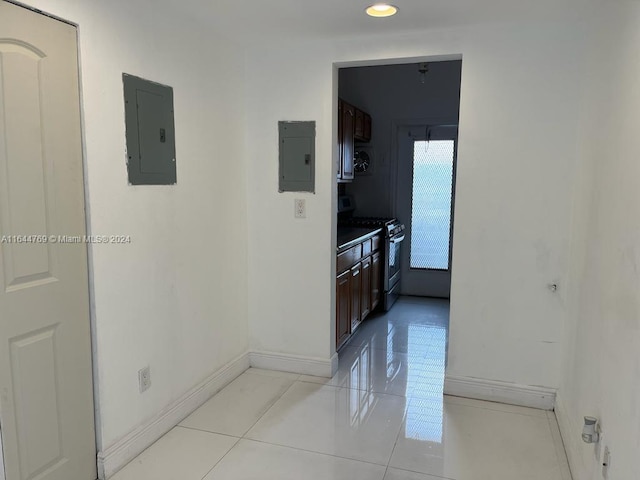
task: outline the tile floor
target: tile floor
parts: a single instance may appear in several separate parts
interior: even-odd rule
[[[404,297],[386,315],[378,314],[367,320],[340,353],[339,371],[332,379],[250,369],[225,388],[116,475],[114,480],[502,480],[571,480],[555,416],[550,412],[442,395],[447,341],[448,301]]]

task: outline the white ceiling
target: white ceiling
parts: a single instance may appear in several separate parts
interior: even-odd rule
[[[588,4],[590,0],[393,0],[389,3],[399,6],[399,13],[394,17],[383,19],[371,18],[365,15],[364,9],[376,1],[370,0],[179,0],[158,0],[174,8],[178,7],[192,20],[205,24],[224,36],[244,44],[253,44],[276,39],[307,38],[313,39],[362,35],[403,33],[431,28],[528,19],[552,19],[577,13]]]

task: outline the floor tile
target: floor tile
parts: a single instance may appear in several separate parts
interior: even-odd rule
[[[443,395],[447,344],[448,302],[439,300],[402,297],[387,314],[376,313],[361,325],[347,345],[339,351],[339,370],[332,379],[250,368],[215,396],[115,476],[115,480],[267,480],[463,480],[572,480],[555,415],[551,412],[503,404]]]
[[[179,424],[181,426],[240,437],[244,435],[253,425],[294,382],[290,377],[267,375],[248,371],[240,376]]]
[[[377,393],[383,393],[404,396],[410,395],[425,370],[425,361],[422,355],[411,355],[372,348],[367,345],[357,347],[348,345],[340,352],[338,372],[331,379],[316,377],[301,376],[299,380],[323,384],[359,389]]]
[[[255,425],[247,434],[246,438],[332,455],[384,465],[388,463],[404,413],[405,397],[379,394],[359,390],[302,382],[296,382]]]
[[[393,468],[389,468],[383,480],[456,480],[454,479],[443,479],[443,477],[438,477],[404,470]]]
[[[547,412],[544,410],[500,403],[452,396],[447,395],[444,398],[445,403],[449,403],[468,406],[478,408],[483,408],[510,413],[533,416],[543,418],[547,418]]]
[[[183,428],[177,426],[141,454],[113,477],[112,480],[201,480],[237,442],[237,438]]]
[[[556,415],[553,411],[548,411],[546,412],[550,427],[553,443],[556,451],[556,455],[561,469],[562,480],[572,480],[572,477],[565,448],[563,439],[562,439]]]
[[[448,323],[448,305],[440,300],[427,299],[423,302],[405,302],[401,299],[385,315],[375,315],[363,322],[347,344],[351,346],[360,346],[368,344],[372,347],[400,353],[414,353],[425,354],[431,352],[436,356],[442,357],[442,352],[446,352]]]
[[[385,473],[385,467],[342,458],[257,442],[249,440],[241,440],[210,473],[203,480],[356,480],[382,480]]]
[[[407,412],[389,466],[459,480],[562,480],[561,470],[551,436],[548,420],[541,417],[517,414],[444,402],[440,410],[435,399],[412,398],[407,407]]]
[[[265,376],[285,378],[292,380],[297,380],[300,375],[296,373],[284,372],[273,370],[269,370],[250,367],[245,373],[250,374],[257,374]]]

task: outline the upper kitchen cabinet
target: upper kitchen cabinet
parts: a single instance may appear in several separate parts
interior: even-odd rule
[[[362,111],[356,108],[355,111],[354,140],[362,142],[369,142],[371,139],[371,116],[365,112]]]
[[[343,182],[353,181],[354,176],[354,139],[355,117],[355,108],[346,102],[339,100],[339,107],[338,130],[339,158],[338,181]]]
[[[340,99],[338,103],[338,155],[337,176],[338,182],[349,182],[353,180],[354,176],[354,145],[356,141],[369,142],[371,137],[371,116],[348,103]]]

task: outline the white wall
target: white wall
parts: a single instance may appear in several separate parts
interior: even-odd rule
[[[356,175],[354,181],[346,185],[346,191],[356,199],[357,208],[355,214],[359,216],[370,216],[389,217],[398,216],[399,212],[395,208],[397,155],[395,126],[418,122],[431,122],[443,124],[458,124],[461,65],[460,61],[432,62],[424,84],[420,82],[417,64],[411,64],[362,67],[341,69],[339,73],[339,96],[372,116],[372,136],[370,144],[375,149],[374,170],[370,175]]]
[[[255,349],[328,358],[333,350],[335,239],[334,209],[336,73],[332,64],[403,58],[405,63],[421,57],[458,54],[463,56],[457,203],[455,229],[450,342],[448,374],[557,388],[563,326],[563,291],[567,268],[571,212],[571,181],[576,159],[576,112],[580,99],[575,87],[580,81],[584,31],[579,25],[546,23],[435,30],[417,34],[308,43],[288,47],[268,45],[252,50],[247,58],[247,140],[249,219],[249,300],[250,346]],[[293,218],[293,194],[277,193],[277,120],[317,120],[317,193],[307,197],[307,220]],[[560,293],[552,294],[546,287],[552,281],[560,284]]]
[[[29,0],[31,5],[79,24],[90,230],[94,234],[120,234],[132,236],[130,246],[94,245],[89,255],[93,265],[94,315],[99,423],[98,449],[104,449],[138,425],[151,418],[206,377],[247,350],[247,251],[246,202],[243,130],[244,123],[243,60],[242,51],[216,37],[207,28],[182,19],[181,13],[156,6],[154,2],[46,0]],[[123,71],[172,86],[174,90],[178,184],[174,186],[128,186],[125,159],[125,134],[122,77]],[[150,364],[153,387],[142,395],[138,391],[137,370]]]
[[[583,123],[581,162],[576,172],[577,185],[571,274],[574,280],[568,311],[563,377],[557,403],[557,413],[575,480],[598,480],[602,478],[601,468],[602,450],[606,444],[613,454],[608,480],[624,480],[640,478],[640,352],[640,200],[640,141],[637,130],[640,120],[640,47],[640,5],[629,2],[611,2],[600,14],[590,37],[593,52],[583,79],[590,88],[580,115]],[[603,438],[599,445],[586,445],[580,439],[584,415],[596,416],[602,422]]]

